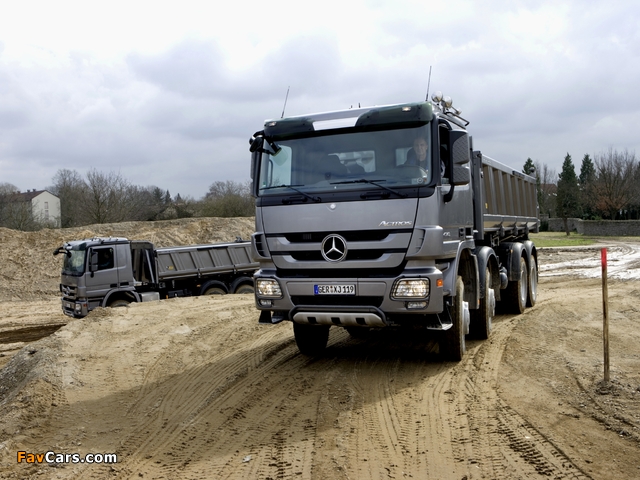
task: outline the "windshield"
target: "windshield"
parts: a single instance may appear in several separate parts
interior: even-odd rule
[[[65,254],[64,256],[63,269],[62,273],[70,275],[80,275],[84,273],[85,263],[85,256],[86,250],[74,250],[72,249],[67,252],[71,255]]]
[[[381,131],[338,134],[280,141],[276,142],[280,150],[276,153],[263,153],[259,181],[259,194],[263,196],[292,191],[316,193],[341,190],[372,189],[372,183],[395,189],[406,186],[422,186],[431,182],[431,138],[429,124],[422,127]]]

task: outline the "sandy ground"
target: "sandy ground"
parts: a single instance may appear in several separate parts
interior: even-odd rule
[[[299,354],[288,322],[273,326],[258,325],[252,296],[240,295],[182,298],[94,311],[87,318],[71,321],[62,314],[56,294],[58,267],[50,252],[63,241],[99,233],[153,240],[162,245],[229,240],[252,233],[252,219],[186,221],[29,233],[0,229],[0,261],[7,266],[0,279],[0,405],[0,478],[331,479],[589,479],[640,479],[640,283],[637,278],[639,245],[613,242],[609,251],[612,275],[609,281],[611,364],[611,383],[603,384],[601,281],[593,275],[599,268],[598,249],[540,250],[541,273],[539,303],[522,315],[498,315],[489,341],[468,340],[468,353],[461,363],[444,362],[439,358],[436,338],[415,332],[378,330],[365,339],[354,339],[341,329],[332,329],[326,354],[314,360]],[[19,453],[117,454],[117,463],[95,464],[66,462],[17,463]]]

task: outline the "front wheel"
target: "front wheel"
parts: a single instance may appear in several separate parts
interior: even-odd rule
[[[465,316],[464,293],[464,285],[462,277],[458,276],[456,281],[455,290],[455,295],[452,306],[448,307],[453,324],[451,328],[445,332],[444,338],[441,344],[442,352],[446,359],[457,362],[461,361],[466,351],[466,345],[465,336],[467,332],[467,328]],[[468,308],[465,310],[468,312]]]
[[[329,333],[329,326],[321,325],[313,325],[293,323],[294,336],[299,350],[303,355],[314,356],[320,355],[327,345]]]
[[[122,307],[127,307],[130,303],[130,302],[124,299],[119,299],[115,300],[109,304],[109,307],[113,308]]]

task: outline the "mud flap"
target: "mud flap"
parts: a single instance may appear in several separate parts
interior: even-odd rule
[[[286,319],[286,316],[281,314],[284,312],[276,312],[272,317],[272,312],[268,310],[263,310],[260,314],[259,320],[258,324],[276,324],[281,322]]]

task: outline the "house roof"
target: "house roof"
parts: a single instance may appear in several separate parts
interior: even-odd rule
[[[34,190],[21,193],[17,193],[14,198],[15,198],[15,201],[23,201],[25,202],[30,201],[38,196],[43,193],[46,192],[52,195],[57,198],[58,197],[47,190],[35,190],[34,188]]]

